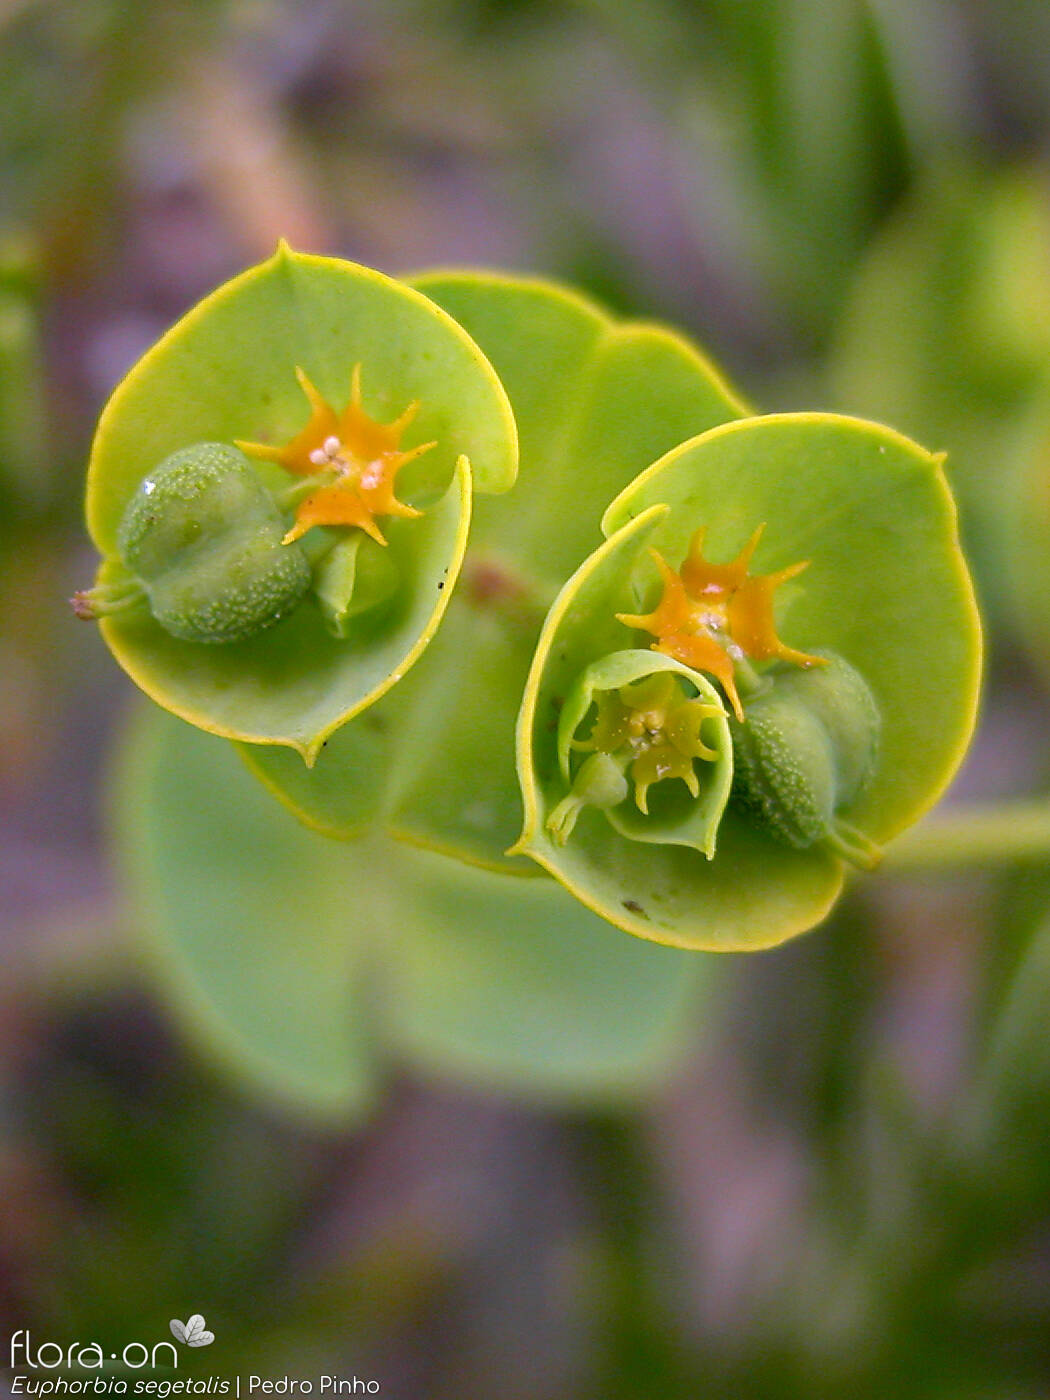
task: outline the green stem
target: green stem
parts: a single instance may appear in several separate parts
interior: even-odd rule
[[[874,870],[882,860],[882,849],[857,829],[842,821],[835,821],[824,840],[824,844],[843,859],[861,869]]]
[[[734,657],[734,677],[738,694],[743,699],[751,697],[767,688],[768,682],[751,664],[747,657]],[[719,634],[720,642],[726,634]],[[724,641],[729,642],[727,636]]]
[[[337,479],[338,473],[331,469],[326,469],[310,476],[301,478],[291,483],[282,489],[271,493],[279,509],[283,512],[293,509],[303,500],[320,487],[331,484]]]
[[[886,853],[885,866],[894,870],[920,870],[1015,861],[1050,856],[1050,797],[983,804],[974,804],[947,810],[944,814],[928,819],[892,843]]]
[[[602,1400],[622,1400],[640,1395],[676,1397],[701,1393],[690,1357],[684,1355],[675,1326],[669,1325],[666,1294],[675,1290],[654,1264],[654,1240],[659,1237],[658,1216],[659,1197],[654,1180],[654,1165],[636,1115],[595,1113],[568,1124],[569,1141],[575,1146],[581,1183],[593,1216],[593,1228],[599,1249],[590,1271],[594,1332],[587,1394],[601,1395]]]

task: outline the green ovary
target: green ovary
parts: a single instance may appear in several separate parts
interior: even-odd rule
[[[117,541],[123,565],[142,584],[153,616],[166,631],[183,640],[207,643],[228,643],[243,640],[273,625],[299,604],[311,582],[310,566],[300,546],[282,544],[286,524],[277,506],[243,453],[222,443],[204,443],[173,453],[142,481],[124,512]]]
[[[879,861],[879,849],[840,816],[861,794],[875,772],[881,719],[874,697],[861,675],[840,657],[821,652],[828,665],[807,671],[771,672],[767,687],[746,705],[744,722],[731,722],[734,753],[734,796],[779,841],[801,850],[821,843],[849,862],[869,869]]]

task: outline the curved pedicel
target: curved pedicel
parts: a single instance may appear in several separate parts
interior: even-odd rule
[[[420,292],[349,262],[296,254],[283,244],[275,257],[218,289],[185,317],[136,365],[115,392],[100,420],[89,472],[87,508],[90,530],[103,558],[96,584],[73,600],[79,615],[99,618],[106,641],[123,668],[157,703],[206,730],[252,743],[288,745],[312,762],[326,736],[389,689],[418,658],[441,619],[463,559],[473,490],[504,491],[514,484],[517,436],[507,397],[486,358],[459,325]]]
[[[961,758],[974,723],[981,640],[970,582],[957,545],[954,509],[937,459],[888,429],[832,415],[807,414],[748,419],[718,427],[669,453],[621,493],[602,521],[610,539],[570,579],[550,611],[536,654],[519,721],[518,758],[526,815],[517,851],[529,855],[603,916],[631,932],[687,947],[726,949],[766,947],[810,927],[824,916],[842,885],[844,858],[860,866],[876,862],[879,847],[935,801]],[[576,677],[599,656],[634,645],[692,666],[716,682],[733,713],[735,789],[723,816],[714,855],[626,840],[599,811],[584,811],[564,845],[550,816],[565,795],[557,739],[560,711]]]

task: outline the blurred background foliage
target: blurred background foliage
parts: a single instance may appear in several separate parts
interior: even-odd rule
[[[420,1068],[390,1071],[369,1116],[352,1129],[309,1121],[253,1092],[205,1052],[142,952],[146,930],[109,858],[102,791],[133,698],[93,634],[73,620],[63,602],[93,569],[78,517],[92,422],[112,384],[170,322],[220,280],[270,252],[278,237],[398,272],[447,263],[500,266],[570,279],[622,312],[672,320],[702,341],[760,408],[831,407],[882,418],[947,454],[990,627],[984,723],[952,800],[992,800],[1046,789],[1050,539],[1050,9],[1024,0],[360,0],[175,0],[3,0],[0,24],[0,766],[3,979],[0,996],[0,1332],[118,1343],[162,1334],[168,1317],[201,1309],[220,1339],[209,1367],[376,1375],[388,1395],[447,1397],[909,1396],[1023,1400],[1045,1394],[1050,1364],[1050,1048],[1050,866],[1041,858],[922,871],[918,855],[858,884],[824,928],[777,951],[727,963],[715,1000],[697,1005],[675,1064],[633,1107],[551,1103]]]

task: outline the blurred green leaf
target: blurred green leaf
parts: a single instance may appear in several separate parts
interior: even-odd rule
[[[1018,423],[1013,445],[1017,469],[1008,482],[1013,489],[1001,507],[1005,538],[1005,580],[1010,589],[1011,618],[1045,679],[1050,683],[1050,358],[1048,354],[1047,384]]]
[[[953,170],[929,181],[888,225],[864,260],[843,313],[829,366],[834,398],[844,409],[890,423],[947,454],[946,473],[960,504],[964,540],[973,560],[982,597],[1002,615],[1006,600],[1007,560],[1016,514],[1018,478],[1031,451],[1031,413],[1050,381],[1050,201],[1043,172],[1023,169],[984,175],[977,171]]]
[[[255,783],[229,744],[152,710],[139,719],[129,742],[118,797],[121,842],[161,981],[191,1033],[222,1053],[235,1074],[302,1111],[342,1119],[359,1117],[375,1096],[378,1060],[394,1056],[424,1070],[545,1098],[630,1095],[651,1082],[686,1044],[697,989],[715,978],[714,962],[643,944],[614,932],[548,880],[516,881],[378,838],[345,845],[311,834]]]
[[[706,999],[730,974],[729,966],[716,960],[649,945],[611,929],[549,880],[514,881],[431,853],[403,851],[397,906],[398,947],[389,985],[390,1037],[397,1050],[423,1071],[544,1095],[581,1100],[631,1097],[651,1083],[684,1048],[699,992]]]
[[[355,868],[355,853],[315,837],[278,806],[250,776],[227,743],[151,709],[142,711],[127,742],[116,797],[120,846],[162,987],[192,1029],[246,1079],[305,1111],[355,1119],[372,1103],[375,1084],[367,986],[369,947],[367,939],[352,937],[347,896],[363,873]]]
[[[16,516],[27,507],[38,509],[46,503],[53,487],[52,435],[49,430],[45,407],[44,358],[34,261],[29,249],[13,238],[0,243],[0,484],[13,498]],[[5,510],[5,527],[9,522],[11,513]]]

